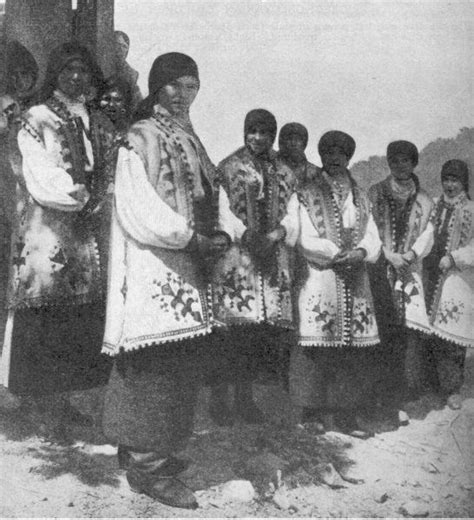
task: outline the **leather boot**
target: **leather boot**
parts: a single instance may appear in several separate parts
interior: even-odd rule
[[[158,477],[152,474],[141,471],[133,466],[126,472],[127,480],[131,489],[135,492],[144,494],[166,505],[179,508],[190,509],[196,509],[198,505],[197,501],[192,491],[180,481],[172,477]]]

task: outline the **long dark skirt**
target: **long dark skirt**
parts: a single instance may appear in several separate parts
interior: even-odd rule
[[[142,452],[154,452],[158,457],[163,458],[183,449],[192,432],[195,406],[201,381],[202,368],[208,337],[161,345],[154,345],[147,348],[118,356],[114,364],[106,393],[103,420],[104,433],[113,442],[127,446],[133,451]]]
[[[83,390],[106,384],[110,372],[111,364],[110,359],[100,354],[104,329],[104,303],[95,303],[73,306],[32,308],[16,311],[14,318],[9,379],[9,388],[14,394],[35,396],[74,390]]]
[[[294,332],[267,324],[253,324],[251,325],[233,326],[226,329],[218,329],[210,338],[210,343],[207,352],[207,360],[204,371],[204,383],[210,385],[226,383],[230,384],[248,382],[255,380],[259,374],[267,375],[276,380],[287,380],[289,365],[289,352],[295,341],[295,336]]]
[[[309,408],[333,410],[354,409],[362,408],[373,405],[374,399],[374,386],[377,375],[377,361],[378,347],[305,347],[297,346],[291,351],[290,372],[290,393],[292,401],[295,405]]]
[[[464,369],[466,353],[466,347],[461,346],[449,341],[444,340],[438,337],[432,337],[431,341],[428,343],[428,347],[432,369],[436,373],[437,379],[437,383],[436,388],[442,395],[447,396],[451,394],[459,393],[464,381]]]

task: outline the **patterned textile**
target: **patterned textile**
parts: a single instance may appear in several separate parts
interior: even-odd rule
[[[214,186],[214,168],[190,124],[185,127],[157,104],[154,116],[133,125],[128,135],[129,148],[122,147],[119,152],[115,188],[115,204],[112,222],[106,329],[103,351],[111,356],[152,345],[159,345],[209,333],[213,325],[210,289],[203,271],[203,266],[198,256],[187,248],[195,230],[206,235],[222,228],[235,240],[235,230],[225,227],[223,191]]]
[[[320,168],[308,161],[306,161],[296,167],[291,166],[278,154],[276,162],[276,166],[277,170],[284,172],[285,178],[293,175],[295,176],[298,187],[303,187],[307,182],[312,182],[319,176],[321,172],[321,168]]]
[[[364,261],[374,262],[377,258],[380,250],[380,241],[371,215],[368,197],[353,183],[342,210],[327,176],[323,174],[318,181],[299,190],[298,194],[293,195],[288,208],[288,214],[282,223],[287,231],[287,243],[297,246],[306,261],[305,275],[298,281],[299,345],[306,346],[343,347],[376,345],[379,341],[373,303],[365,264],[336,270],[329,265],[333,257],[343,249],[362,248],[368,253]],[[350,228],[343,228],[344,214],[350,215],[353,220]]]
[[[434,333],[443,339],[465,347],[474,347],[474,204],[464,193],[452,203],[446,200],[444,195],[437,200],[432,214],[432,222],[435,229],[436,240],[433,254],[440,257],[438,242],[444,241],[444,254],[451,255],[455,265],[444,274],[434,265],[429,256],[426,260],[425,267],[432,266],[426,271],[427,291],[430,296],[429,307],[430,324]]]
[[[285,245],[278,245],[276,252],[263,265],[257,266],[247,249],[242,245],[234,244],[224,258],[217,263],[213,280],[214,292],[214,311],[216,319],[228,325],[265,322],[284,327],[291,327],[293,322],[291,294],[292,264],[292,254]],[[251,231],[266,233],[275,229],[285,215],[287,203],[296,185],[295,175],[289,170],[278,169],[275,162],[276,154],[272,151],[267,159],[256,159],[246,147],[242,147],[219,164],[220,181],[228,196],[233,214]]]
[[[68,194],[67,189],[62,188],[68,182],[72,189],[75,182],[85,184],[89,193],[89,200],[94,200],[107,176],[103,159],[113,137],[112,125],[103,115],[91,112],[88,135],[94,156],[92,165],[86,154],[82,126],[78,127],[77,118],[72,117],[65,106],[58,99],[51,99],[46,104],[33,107],[25,114],[23,126],[18,137],[23,158],[23,176],[18,182],[17,212],[12,235],[12,241],[8,299],[10,308],[36,307],[46,305],[78,304],[96,301],[102,297],[99,263],[96,240],[81,212],[85,205]],[[38,186],[41,186],[42,201],[37,199]],[[69,181],[63,177],[66,173],[70,176]]]
[[[422,279],[422,261],[429,251],[432,244],[432,227],[428,225],[432,207],[432,202],[428,195],[420,188],[417,179],[415,182],[416,188],[411,196],[405,201],[398,200],[393,192],[390,177],[370,188],[369,193],[374,219],[377,225],[384,250],[402,254],[412,250],[416,253],[416,260],[410,267],[407,273],[402,275],[398,273],[389,262],[381,258],[377,266],[381,270],[380,277],[386,277],[391,292],[397,323],[411,328],[429,333],[430,329],[427,317]],[[376,287],[373,283],[374,290],[385,291],[385,285]],[[377,315],[387,317],[387,312],[383,308]],[[392,322],[395,316],[390,315]]]

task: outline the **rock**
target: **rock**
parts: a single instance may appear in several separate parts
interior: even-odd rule
[[[399,412],[398,410],[398,422],[399,426],[407,426],[410,422],[408,414],[404,411],[400,410]]]
[[[74,507],[74,503],[73,502],[69,502],[68,505],[68,507]]]
[[[250,502],[250,501],[254,500],[256,494],[252,484],[246,480],[233,480],[227,482],[220,487],[220,491],[223,498],[230,501]]]
[[[291,505],[291,504],[286,494],[286,493],[280,491],[279,489],[274,495],[272,501],[282,510],[286,510],[290,509]]]
[[[388,494],[386,493],[381,494],[383,495],[378,495],[373,499],[378,503],[384,504],[382,503],[384,503],[390,498]]]
[[[399,508],[399,512],[406,517],[413,517],[417,518],[428,517],[429,511],[424,503],[422,504],[416,501],[410,501],[405,503]]]

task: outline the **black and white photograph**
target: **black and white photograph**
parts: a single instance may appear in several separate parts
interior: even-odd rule
[[[0,0],[0,518],[474,518],[474,44],[474,1],[459,0]]]

